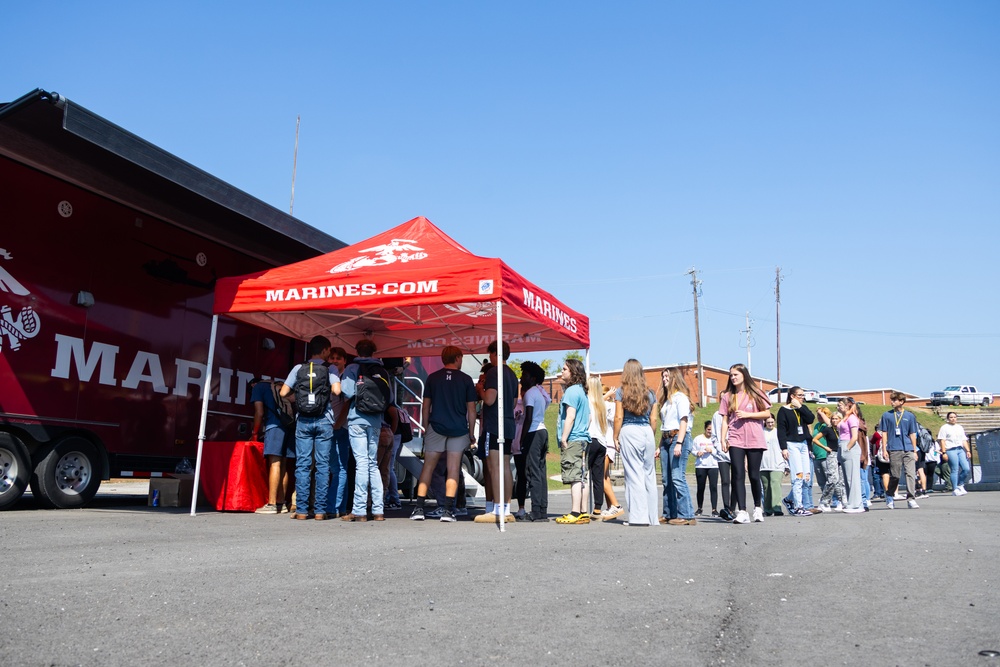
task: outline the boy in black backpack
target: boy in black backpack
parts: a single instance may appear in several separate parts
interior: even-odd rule
[[[294,395],[295,406],[298,414],[295,427],[296,447],[296,512],[291,518],[302,520],[309,518],[309,503],[313,464],[315,461],[314,520],[326,520],[327,498],[330,478],[329,465],[330,452],[333,440],[333,424],[326,414],[331,394],[340,394],[340,378],[325,365],[331,346],[330,342],[325,336],[315,336],[308,345],[309,360],[293,367],[279,393],[283,397]]]
[[[375,343],[368,339],[363,339],[356,344],[357,358],[346,367],[342,379],[343,394],[351,400],[348,416],[348,432],[356,467],[355,486],[352,512],[342,516],[341,520],[362,522],[367,520],[367,505],[369,490],[371,494],[371,510],[375,521],[384,520],[384,506],[383,487],[378,465],[378,447],[383,414],[389,406],[390,396],[389,374],[381,362],[373,357],[377,349]]]

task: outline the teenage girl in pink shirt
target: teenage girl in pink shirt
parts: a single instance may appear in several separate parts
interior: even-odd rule
[[[733,523],[745,524],[751,522],[747,511],[745,478],[749,476],[754,504],[753,521],[763,522],[763,511],[761,505],[760,465],[762,457],[767,448],[762,422],[771,415],[770,410],[771,404],[767,397],[754,381],[743,364],[737,364],[730,367],[728,384],[721,397],[719,410],[723,417],[720,438],[721,448],[730,455],[732,468],[732,505],[739,508]]]

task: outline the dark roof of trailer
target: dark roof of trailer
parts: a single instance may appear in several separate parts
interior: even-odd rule
[[[230,185],[57,94],[37,89],[10,103],[0,103],[0,154],[213,240],[274,265],[281,265],[336,250],[346,244]]]

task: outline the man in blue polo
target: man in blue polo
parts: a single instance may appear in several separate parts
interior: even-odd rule
[[[898,487],[902,468],[906,478],[906,491],[908,507],[914,509],[919,507],[915,499],[916,483],[915,465],[916,459],[918,427],[917,421],[913,413],[903,410],[907,396],[900,392],[895,391],[890,394],[890,399],[893,409],[883,414],[878,425],[878,431],[888,452],[890,465],[889,484],[886,490],[886,508],[894,509],[893,497]]]

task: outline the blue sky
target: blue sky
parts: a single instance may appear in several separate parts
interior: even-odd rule
[[[773,379],[776,371],[774,277],[781,266],[781,379],[826,391],[889,386],[923,394],[951,383],[972,383],[1000,393],[997,232],[1000,209],[1000,2],[901,2],[328,2],[22,3],[6,8],[0,30],[0,99],[11,100],[37,87],[53,90],[280,209],[288,209],[296,115],[302,115],[294,215],[349,243],[423,214],[476,254],[498,257],[591,318],[593,368],[611,370],[633,356],[648,365],[693,361],[695,349],[689,268],[699,269],[702,361],[719,367],[746,360],[744,312],[753,318],[752,373]]]

